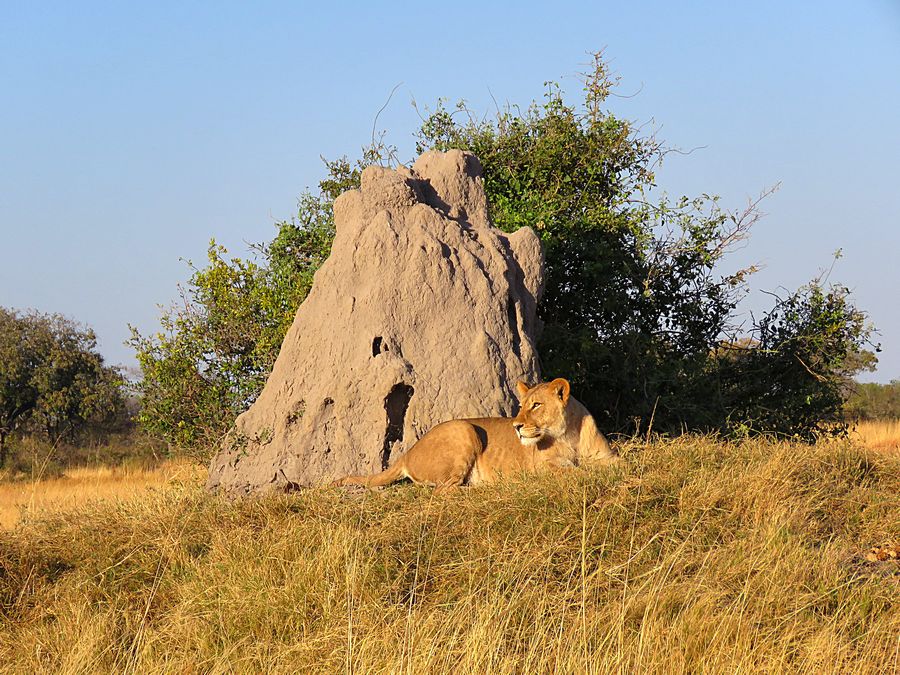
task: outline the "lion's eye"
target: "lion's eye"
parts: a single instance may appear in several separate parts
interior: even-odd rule
[[[538,402],[534,402],[531,407],[532,410],[536,409],[542,405],[542,403]]]

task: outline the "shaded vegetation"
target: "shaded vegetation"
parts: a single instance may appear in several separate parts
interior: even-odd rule
[[[129,423],[124,425],[121,430],[90,434],[82,434],[77,443],[59,442],[51,443],[37,435],[29,435],[14,438],[8,445],[6,463],[0,471],[0,481],[31,481],[59,477],[76,467],[118,467],[128,465],[140,465],[157,463],[170,455],[169,448],[159,439],[142,432]]]
[[[796,437],[813,442],[818,436],[842,434],[846,431],[844,404],[852,387],[852,378],[862,369],[871,367],[875,355],[861,350],[862,342],[869,334],[865,315],[851,304],[848,289],[836,285],[827,290],[815,282],[784,298],[776,297],[775,306],[754,325],[754,341],[743,345],[730,345],[727,350],[720,350],[717,372],[731,429],[745,434],[756,431]]]
[[[900,380],[895,380],[888,384],[866,383],[856,385],[846,403],[845,410],[848,417],[857,420],[900,420]]]

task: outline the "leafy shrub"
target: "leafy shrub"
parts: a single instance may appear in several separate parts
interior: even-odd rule
[[[719,374],[728,422],[732,429],[767,432],[811,441],[821,434],[839,434],[846,430],[843,406],[849,392],[851,377],[868,364],[861,346],[870,334],[864,314],[850,303],[848,288],[841,286],[823,287],[819,282],[814,282],[784,298],[776,298],[775,306],[755,324],[755,339],[749,348],[739,348],[721,362]]]
[[[135,350],[144,378],[136,385],[141,398],[140,423],[152,433],[181,448],[205,448],[216,441],[235,417],[253,401],[265,382],[296,309],[310,289],[314,272],[328,255],[333,234],[332,196],[302,196],[298,216],[294,221],[280,223],[277,236],[269,243],[255,247],[256,261],[229,257],[225,248],[211,241],[206,268],[194,267],[186,289],[182,288],[181,302],[163,311],[161,318],[162,330],[146,337],[132,326],[130,344]]]
[[[742,240],[758,216],[754,204],[742,213],[725,213],[713,197],[648,202],[647,195],[654,185],[654,169],[667,152],[655,139],[640,136],[630,124],[602,108],[614,84],[598,55],[593,72],[587,77],[583,107],[567,105],[557,85],[550,84],[544,100],[522,113],[509,108],[493,119],[476,119],[460,103],[454,112],[442,105],[426,119],[419,136],[418,150],[460,148],[473,151],[482,161],[493,223],[508,232],[527,225],[537,229],[544,245],[549,279],[539,310],[546,327],[539,348],[545,372],[569,378],[581,398],[606,429],[624,429],[636,419],[645,427],[653,416],[656,429],[712,427],[707,405],[697,405],[696,391],[705,377],[710,351],[715,348],[738,301],[747,269],[726,277],[716,274],[716,265],[734,244]]]

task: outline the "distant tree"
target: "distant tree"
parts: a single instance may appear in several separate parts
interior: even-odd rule
[[[870,383],[861,383],[854,386],[845,406],[845,415],[852,420],[893,420],[900,419],[900,380],[894,380],[888,384]]]
[[[7,440],[10,434],[16,431],[30,415],[37,405],[38,393],[32,382],[33,375],[34,359],[28,345],[30,335],[23,321],[13,312],[4,308],[0,308],[0,468],[5,464],[7,456]]]
[[[73,437],[90,425],[99,425],[116,418],[123,409],[122,379],[116,369],[106,366],[96,348],[96,337],[93,331],[62,316],[36,313],[20,314],[12,310],[0,308],[0,467],[6,462],[8,438],[11,434],[29,430],[45,435],[51,442]]]

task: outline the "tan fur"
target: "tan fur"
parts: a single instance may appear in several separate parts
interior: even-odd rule
[[[514,418],[482,418],[451,420],[435,426],[386,470],[371,476],[349,476],[335,481],[333,485],[361,485],[379,488],[407,477],[417,484],[433,486],[441,489],[497,481],[501,476],[554,470],[589,463],[608,463],[618,459],[586,408],[571,396],[569,383],[561,377],[551,382],[531,387],[521,382],[516,383],[521,402],[519,414]]]

